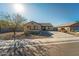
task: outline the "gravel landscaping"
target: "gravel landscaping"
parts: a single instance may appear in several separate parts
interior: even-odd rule
[[[79,49],[78,47],[79,45],[79,37],[76,37],[76,36],[65,33],[59,32],[50,32],[53,33],[52,37],[48,38],[39,39],[41,38],[37,39],[22,39],[20,40],[16,39],[16,41],[12,40],[1,40],[0,38],[0,55],[3,56],[42,56],[57,55],[79,55],[79,51],[78,53]]]
[[[5,41],[4,40],[0,40],[0,55],[3,56],[34,56],[32,55],[39,56],[43,56],[48,55],[46,51],[48,50],[43,46],[40,45],[41,42],[37,41],[36,42],[29,40],[17,40],[14,42],[13,40],[9,40]]]

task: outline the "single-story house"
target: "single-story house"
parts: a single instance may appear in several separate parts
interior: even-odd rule
[[[30,22],[29,22],[25,24],[24,25],[24,31],[28,30],[29,31],[41,31],[39,30],[49,31],[53,30],[53,25],[49,23],[39,23],[32,21]]]
[[[79,23],[77,22],[71,22],[73,23],[69,23],[63,24],[59,26],[58,27],[58,31],[65,32],[75,32],[79,31]]]

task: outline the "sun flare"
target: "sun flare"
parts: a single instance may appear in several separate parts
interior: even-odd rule
[[[21,4],[13,4],[13,7],[16,13],[23,13],[24,11],[24,6]]]

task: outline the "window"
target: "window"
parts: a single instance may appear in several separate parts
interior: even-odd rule
[[[46,30],[46,26],[42,26],[42,30]]]
[[[49,29],[50,29],[49,25],[48,28]]]
[[[34,26],[34,30],[38,30],[38,27],[36,26]]]
[[[28,29],[31,30],[31,26],[27,26]]]

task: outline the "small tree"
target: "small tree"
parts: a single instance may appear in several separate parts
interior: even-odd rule
[[[14,42],[16,38],[16,31],[18,28],[18,27],[22,26],[24,21],[25,21],[24,17],[20,16],[22,15],[16,14],[18,15],[11,15],[13,16],[9,15],[8,15],[4,17],[8,20],[10,28],[11,28],[14,34],[13,36]]]
[[[14,49],[13,47],[14,51],[14,56],[16,54],[16,50],[19,50],[17,49],[18,45],[16,44],[18,44],[16,40],[15,42],[16,38],[16,31],[18,28],[18,27],[22,26],[25,20],[25,18],[18,14],[16,15],[11,15],[13,16],[9,15],[5,16],[5,20],[6,18],[9,23],[9,26],[12,30],[14,34],[13,36],[14,42]],[[20,43],[20,42],[19,41],[19,43]]]

